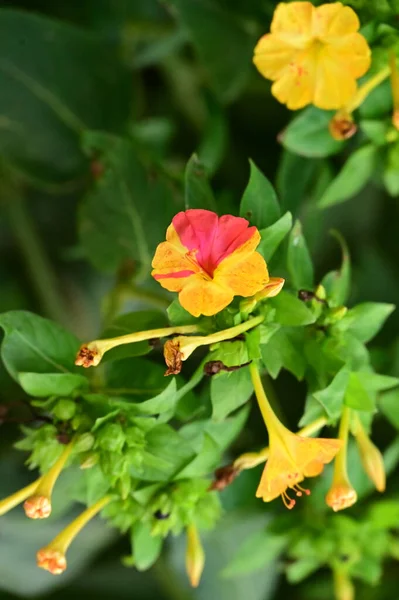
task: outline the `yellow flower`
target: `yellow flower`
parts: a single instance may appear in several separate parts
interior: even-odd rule
[[[255,48],[254,62],[258,70],[264,77],[273,81],[272,94],[282,103],[292,110],[300,109],[311,103],[322,109],[339,109],[349,102],[357,88],[356,80],[367,72],[370,65],[370,49],[365,39],[358,31],[360,25],[358,17],[352,9],[337,2],[314,7],[310,2],[279,3],[273,17],[270,33],[261,38]]]
[[[298,485],[307,477],[315,477],[323,471],[324,465],[331,462],[340,449],[342,444],[341,440],[318,438],[305,438],[291,432],[281,423],[271,408],[264,391],[258,370],[254,363],[251,363],[250,368],[251,375],[260,410],[269,433],[269,454],[256,495],[267,502],[276,499],[280,494],[286,507],[290,509],[294,507],[296,501],[288,495],[288,490],[293,490],[296,496],[309,495],[310,491]]]

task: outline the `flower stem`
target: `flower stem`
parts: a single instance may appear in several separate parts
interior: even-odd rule
[[[251,376],[255,393],[262,416],[269,433],[269,439],[271,434],[271,433],[277,429],[284,428],[283,424],[280,421],[275,414],[269,402],[265,392],[257,365],[253,361],[249,366]]]
[[[391,71],[390,66],[385,66],[373,76],[368,79],[365,83],[361,85],[347,106],[342,109],[342,111],[349,114],[355,111],[364,101],[369,94],[382,82],[389,77]]]
[[[94,346],[101,348],[102,354],[115,347],[126,344],[135,343],[152,339],[160,338],[169,336],[173,334],[180,334],[195,333],[200,330],[198,325],[183,325],[185,326],[168,327],[132,333],[117,337],[100,340],[96,340],[87,345],[90,346]]]
[[[0,503],[0,516],[5,514],[19,504],[23,502],[29,497],[36,492],[37,488],[43,478],[41,477],[30,484],[4,499]]]
[[[197,344],[200,345],[209,345],[234,338],[243,333],[257,326],[264,320],[264,316],[258,316],[250,319],[240,324],[230,328],[205,336],[203,344]]]
[[[333,482],[336,483],[343,480],[348,481],[347,464],[347,452],[350,418],[350,408],[344,406],[339,427],[338,437],[343,443],[335,459]]]
[[[63,554],[66,554],[67,550],[74,539],[88,522],[108,504],[111,500],[111,496],[105,496],[83,512],[58,535],[52,541],[49,546],[53,549],[57,550]]]
[[[43,475],[37,488],[35,491],[35,494],[45,496],[50,498],[54,486],[69,457],[71,453],[73,448],[74,442],[72,441],[65,447],[62,453],[58,459],[48,472],[44,475]]]

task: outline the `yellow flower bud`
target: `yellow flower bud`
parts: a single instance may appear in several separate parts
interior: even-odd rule
[[[186,570],[192,587],[198,587],[205,564],[205,555],[196,526],[191,523],[186,529],[187,537],[186,562]]]
[[[359,418],[357,418],[356,426],[354,434],[357,442],[363,467],[368,476],[379,492],[384,492],[386,487],[386,478],[384,464],[382,455],[379,449],[374,444],[368,436]]]

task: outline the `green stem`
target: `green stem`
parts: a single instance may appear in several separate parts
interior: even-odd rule
[[[245,332],[255,327],[264,321],[264,316],[257,316],[246,321],[240,324],[230,328],[205,336],[203,344],[198,345],[209,345],[230,339],[232,339]]]
[[[282,428],[286,429],[275,414],[269,402],[265,392],[257,365],[253,361],[249,366],[251,376],[255,393],[262,416],[269,433],[269,438],[271,437],[272,433]]]
[[[62,324],[67,324],[66,305],[59,291],[58,282],[51,263],[46,253],[34,222],[23,198],[20,192],[14,191],[6,204],[10,223],[12,229],[27,267],[30,280],[44,312],[46,316]]]

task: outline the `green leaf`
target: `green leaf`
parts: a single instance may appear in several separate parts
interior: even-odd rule
[[[275,561],[280,556],[288,542],[287,536],[276,535],[264,529],[260,531],[257,531],[249,537],[245,539],[232,559],[222,572],[222,576],[228,578],[250,573],[259,569],[264,569],[270,561]]]
[[[178,298],[175,298],[172,303],[168,306],[167,312],[169,320],[171,326],[177,326],[198,323],[198,318],[193,316],[181,306]]]
[[[282,291],[275,297],[269,299],[268,304],[276,310],[274,320],[281,325],[297,327],[307,325],[315,322],[316,317],[303,301],[300,300],[289,292]]]
[[[292,153],[284,149],[278,166],[277,179],[277,189],[281,202],[282,207],[289,210],[295,214],[301,209],[301,203],[313,186],[315,177],[320,169],[320,161],[316,160],[312,160]],[[295,180],[295,186],[292,184]]]
[[[302,231],[301,223],[297,220],[289,237],[287,256],[287,266],[292,283],[297,290],[301,289],[312,290],[314,283],[314,273],[312,260],[304,237]]]
[[[8,10],[2,8],[0,14],[0,84],[3,91],[0,100],[0,111],[2,118],[0,152],[6,160],[11,162],[33,179],[47,180],[67,179],[82,171],[86,162],[79,146],[81,132],[87,128],[121,129],[130,111],[129,74],[119,59],[117,45],[111,41],[59,21],[54,21],[32,12]]]
[[[251,225],[255,225],[259,229],[263,229],[272,225],[279,219],[281,212],[276,193],[273,187],[269,181],[251,160],[250,162],[250,176],[249,181],[242,198],[240,206],[240,216],[249,220]]]
[[[302,380],[304,376],[306,368],[306,363],[303,351],[303,329],[287,328],[283,328],[276,331],[269,342],[262,344],[261,349],[262,359],[268,372],[273,379],[277,377],[281,369],[284,368],[291,372],[297,379]]]
[[[385,321],[395,308],[393,304],[367,302],[358,305],[348,311],[344,317],[337,323],[336,328],[340,331],[348,331],[359,340],[364,343],[368,342],[380,331]]]
[[[137,405],[139,412],[146,414],[154,415],[161,414],[168,411],[174,411],[178,400],[176,378],[173,378],[164,390],[156,396]]]
[[[149,523],[137,522],[133,526],[131,532],[131,540],[133,551],[134,566],[140,571],[146,570],[154,564],[158,558],[161,552],[163,544],[163,538],[159,536],[151,536],[151,526]]]
[[[44,398],[50,396],[69,396],[80,389],[84,389],[88,387],[88,379],[82,375],[65,373],[47,373],[43,374],[39,373],[20,372],[18,379],[19,383],[26,393],[34,397]]]
[[[165,314],[158,311],[146,310],[148,311],[136,311],[120,315],[102,332],[101,339],[110,338],[147,330],[157,328],[167,327],[169,324]],[[151,351],[152,347],[148,341],[122,345],[106,352],[102,360],[103,363],[115,360],[131,357],[144,355]]]
[[[340,417],[342,410],[346,390],[348,385],[350,373],[346,367],[343,367],[336,375],[328,386],[322,390],[313,393],[313,397],[320,403],[326,412],[330,420],[335,421]]]
[[[35,373],[66,373],[77,372],[78,368],[73,365],[80,343],[74,336],[55,323],[27,311],[11,311],[0,315],[0,325],[4,330],[5,334],[1,349],[2,359],[10,375],[18,381],[18,376],[20,372]]]
[[[245,85],[251,70],[251,62],[255,41],[251,35],[242,27],[240,22],[235,20],[228,10],[209,0],[193,0],[189,3],[184,0],[173,0],[174,5],[183,24],[188,30],[200,58],[209,74],[213,88],[221,100],[229,102],[234,99]]]
[[[185,172],[185,209],[205,209],[215,211],[216,209],[216,202],[208,180],[205,167],[196,154],[193,154],[187,164]]]
[[[131,475],[143,481],[166,481],[175,477],[188,464],[194,459],[195,455],[189,442],[185,440],[182,436],[168,425],[162,424],[156,426],[147,433],[146,438],[146,451],[143,469],[138,469],[132,465],[131,470]],[[148,461],[145,460],[147,455]]]
[[[248,368],[244,367],[236,371],[230,372],[223,372],[212,377],[211,384],[211,400],[213,409],[212,416],[216,421],[221,421],[233,411],[247,402],[253,392],[253,388]]]
[[[346,242],[339,232],[335,231],[330,232],[337,240],[341,247],[342,253],[342,260],[341,269],[327,273],[324,277],[321,283],[326,290],[329,305],[333,307],[344,305],[348,299],[350,291],[351,279],[351,268],[349,251]]]
[[[84,144],[89,154],[96,157],[102,167],[103,171],[93,187],[86,195],[80,208],[79,231],[80,240],[87,256],[97,269],[115,273],[125,258],[138,261],[147,275],[156,246],[165,239],[165,232],[174,215],[181,207],[180,201],[174,198],[172,191],[160,174],[155,172],[149,173],[137,155],[136,147],[130,140],[98,132],[86,132],[84,139]]]
[[[379,146],[385,146],[387,142],[386,136],[389,130],[389,125],[387,122],[376,120],[362,120],[360,123],[360,128],[374,145]]]
[[[145,400],[163,392],[168,382],[164,376],[164,368],[157,364],[141,358],[125,359],[107,364],[106,375],[106,392],[118,396],[134,396],[136,400]]]
[[[350,373],[344,400],[345,405],[351,408],[361,411],[366,411],[371,412],[375,410],[375,393],[369,393],[365,384],[362,380],[362,374],[353,372]]]
[[[287,212],[278,220],[272,225],[260,230],[261,237],[261,241],[257,249],[258,252],[260,252],[267,262],[271,259],[275,252],[290,230],[292,226],[292,216],[290,212]]]
[[[343,202],[360,192],[372,175],[374,170],[377,153],[375,146],[370,144],[362,147],[352,153],[339,173],[331,183],[321,197],[318,203],[319,208],[323,208]]]
[[[333,112],[320,110],[314,107],[308,107],[296,116],[282,133],[279,138],[284,147],[294,153],[302,156],[319,158],[328,156],[336,153],[342,150],[344,143],[333,139],[329,132],[328,126],[329,122],[333,116]]]

